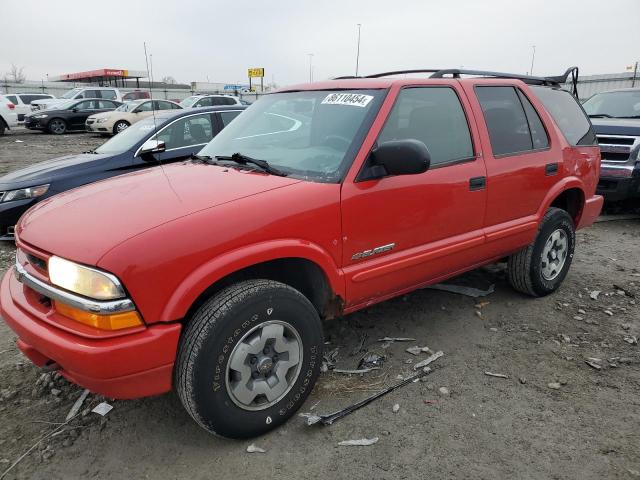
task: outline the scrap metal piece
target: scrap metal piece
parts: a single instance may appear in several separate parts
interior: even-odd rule
[[[416,370],[423,368],[444,355],[445,354],[441,351],[437,351],[437,352],[430,356],[426,359],[414,365],[413,369]]]
[[[417,340],[415,338],[401,337],[385,337],[377,340],[379,341],[377,342],[404,342],[413,341]]]
[[[495,377],[499,378],[508,379],[508,376],[504,374],[489,372],[491,371],[485,371],[484,374],[488,376]]]
[[[366,438],[354,440],[350,440],[342,441],[337,444],[340,446],[369,446],[374,444],[378,442],[379,441],[379,437],[375,437],[368,439]]]
[[[336,421],[365,406],[377,399],[397,389],[407,385],[424,376],[432,372],[431,368],[425,368],[424,370],[390,387],[360,401],[343,409],[327,415],[318,415],[310,413],[302,413],[298,415],[307,419],[306,422],[309,426],[314,424],[331,425]]]
[[[358,365],[358,369],[366,369],[381,368],[383,365],[386,358],[384,355],[381,355],[374,352],[368,352],[363,356]]]
[[[443,291],[468,296],[474,298],[484,297],[489,295],[494,292],[495,288],[495,284],[491,284],[487,290],[483,290],[471,287],[440,283],[428,286],[427,289],[431,289]]]

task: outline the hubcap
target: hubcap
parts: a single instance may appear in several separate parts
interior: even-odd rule
[[[124,123],[118,123],[116,127],[116,129],[119,133],[120,132],[124,130],[128,127],[128,125]]]
[[[63,132],[65,128],[63,123],[61,121],[57,121],[57,120],[52,123],[52,130],[53,128],[54,132],[59,133]]]
[[[549,281],[557,277],[560,273],[565,263],[568,252],[568,239],[565,231],[561,229],[557,229],[548,237],[543,250],[541,260],[541,272],[543,277]]]
[[[294,327],[286,322],[276,320],[261,323],[245,334],[232,351],[226,368],[226,384],[228,393],[235,404],[244,410],[262,410],[274,405],[286,395],[297,380],[302,364],[303,351],[300,336]]]

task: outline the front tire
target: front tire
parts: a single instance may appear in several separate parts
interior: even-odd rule
[[[50,134],[60,135],[64,134],[67,130],[67,123],[63,119],[57,118],[53,118],[46,127]]]
[[[113,129],[113,135],[116,135],[130,126],[129,122],[123,120],[119,120],[114,124]]]
[[[517,291],[536,297],[545,296],[557,290],[565,278],[570,267],[574,253],[575,243],[575,227],[572,219],[566,211],[552,206],[543,217],[536,238],[532,244],[509,257],[507,270],[509,283]]]
[[[184,407],[197,423],[210,432],[232,438],[248,438],[260,435],[282,424],[296,412],[310,393],[319,375],[323,348],[322,324],[315,308],[300,292],[284,284],[268,280],[249,280],[229,286],[204,303],[197,311],[185,329],[179,348],[175,369],[175,387]]]

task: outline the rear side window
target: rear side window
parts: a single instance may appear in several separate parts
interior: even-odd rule
[[[431,165],[438,165],[474,157],[470,132],[462,106],[454,90],[447,87],[420,87],[418,88],[405,88],[400,92],[392,110],[379,137],[377,142],[408,139],[415,139],[423,142],[427,147],[431,156]]]
[[[569,92],[556,88],[543,87],[533,86],[532,89],[543,104],[562,132],[569,143],[573,145],[596,145],[596,137],[589,120],[582,108],[574,97]]]
[[[102,98],[109,99],[113,100],[114,99],[117,97],[116,92],[113,90],[102,90],[101,92],[100,90],[101,96]]]
[[[19,103],[16,96],[12,95],[5,95],[5,98],[15,105],[16,105]]]
[[[533,146],[534,149],[543,149],[548,148],[549,142],[547,134],[543,124],[536,110],[526,96],[518,89],[518,94],[523,105],[528,122],[528,124],[531,134]]]
[[[480,103],[489,133],[492,149],[494,156],[513,154],[533,150],[533,144],[526,114],[515,88],[504,86],[476,87],[476,94]]]
[[[31,102],[35,100],[46,99],[53,98],[49,95],[31,94],[26,94],[24,95],[20,95],[21,101],[25,104],[31,104]]]
[[[225,127],[242,112],[238,111],[229,111],[227,112],[220,112],[220,117],[222,121],[223,125],[223,129]]]

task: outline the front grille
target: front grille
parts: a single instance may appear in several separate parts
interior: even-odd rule
[[[35,256],[29,253],[26,253],[26,257],[29,263],[35,267],[45,272],[47,271],[47,264],[45,260]]]
[[[640,137],[632,136],[608,135],[597,135],[598,142],[601,150],[601,157],[603,161],[623,163],[628,161],[632,152],[640,143]]]
[[[4,191],[0,191],[0,201],[2,201],[2,199],[5,193]]]

